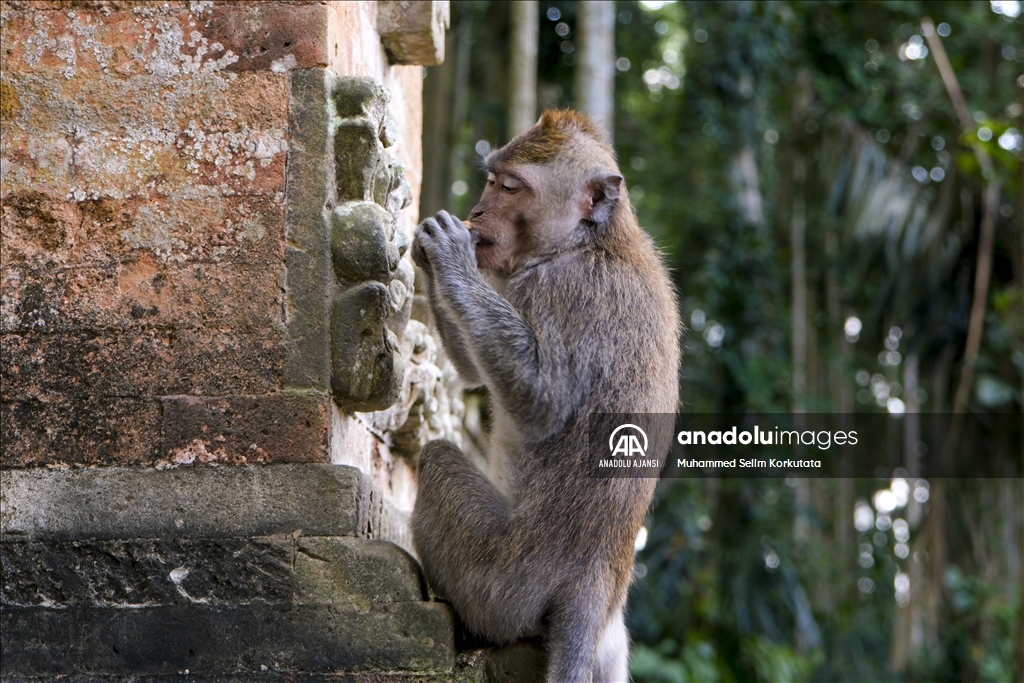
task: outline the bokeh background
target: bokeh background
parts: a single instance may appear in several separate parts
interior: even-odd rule
[[[894,420],[888,462],[872,479],[786,480],[663,480],[640,545],[628,619],[634,643],[631,670],[637,682],[828,681],[1024,681],[1024,618],[1021,611],[1024,508],[1021,431],[995,420],[985,439],[955,444],[1006,477],[930,480],[914,469],[916,414],[940,413],[953,441],[960,416],[1021,415],[1024,360],[1024,213],[1021,196],[1024,141],[1024,18],[1020,2],[614,2],[603,43],[583,26],[597,2],[536,2],[533,15],[511,2],[453,2],[445,64],[425,71],[424,174],[421,216],[444,208],[464,217],[482,189],[481,156],[512,137],[525,102],[530,120],[543,108],[569,106],[608,112],[614,144],[642,225],[657,239],[674,274],[686,326],[681,410],[700,413],[884,413]],[[611,93],[591,93],[580,55],[594,53],[614,73]],[[484,447],[487,429],[487,396],[469,395],[468,441]]]

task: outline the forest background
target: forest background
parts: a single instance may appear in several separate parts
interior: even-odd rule
[[[423,217],[443,208],[465,217],[483,187],[480,159],[550,107],[577,106],[608,122],[639,221],[657,239],[676,278],[686,330],[681,409],[692,413],[879,413],[892,415],[892,435],[880,443],[893,467],[870,479],[677,479],[662,481],[648,521],[628,611],[636,682],[840,681],[1024,681],[1024,541],[1024,444],[1019,427],[1024,395],[1024,228],[1021,186],[1024,142],[1024,19],[1019,2],[589,2],[453,2],[445,64],[425,71]],[[944,447],[987,462],[999,478],[928,479],[913,470],[917,415],[940,414]],[[470,395],[469,441],[486,442],[487,396]],[[990,425],[983,439],[960,443],[965,418]]]

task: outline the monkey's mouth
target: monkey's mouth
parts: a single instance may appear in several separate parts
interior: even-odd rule
[[[474,238],[474,243],[477,248],[484,248],[488,247],[493,246],[495,242],[478,231],[473,229],[472,233]]]

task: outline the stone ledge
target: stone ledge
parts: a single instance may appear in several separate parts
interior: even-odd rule
[[[390,672],[358,673],[299,673],[271,671],[236,675],[195,675],[190,672],[170,675],[144,676],[134,675],[103,675],[71,674],[60,678],[61,683],[490,683],[478,670],[458,670],[453,674],[407,674]],[[38,677],[12,676],[2,672],[0,679],[3,683],[39,683],[53,680],[51,676]]]
[[[324,464],[282,464],[259,466],[193,466],[161,470],[118,467],[58,470],[6,469],[0,477],[0,532],[9,540],[15,537],[34,539],[63,539],[228,538],[283,535],[299,532],[307,536],[368,536],[372,529],[382,527],[380,505],[372,505],[370,480],[355,468]]]
[[[424,602],[427,589],[418,565],[410,555],[388,542],[345,537],[267,537],[244,539],[162,539],[55,541],[3,540],[0,544],[1,595],[3,607],[43,607],[52,609],[101,608],[132,609],[173,605],[326,604],[348,605],[365,610],[381,605],[400,602]]]
[[[445,31],[450,22],[448,0],[428,2],[403,0],[389,0],[378,3],[379,9],[377,28],[391,64],[414,64],[428,66],[441,64],[445,58]]]
[[[264,605],[230,606],[185,605],[132,609],[56,609],[7,607],[0,616],[0,627],[5,634],[20,634],[19,638],[4,637],[3,681],[16,677],[51,677],[75,674],[99,676],[173,676],[187,672],[202,676],[233,675],[248,678],[247,672],[332,673],[379,672],[383,673],[450,674],[454,666],[452,611],[445,604],[403,602],[377,606],[371,612],[345,605]]]

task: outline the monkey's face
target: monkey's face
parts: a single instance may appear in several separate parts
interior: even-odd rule
[[[511,274],[524,259],[550,249],[566,238],[559,226],[574,225],[578,220],[577,211],[570,194],[563,197],[566,187],[549,178],[550,172],[542,167],[524,165],[511,167],[499,167],[488,173],[486,184],[480,200],[470,213],[467,222],[474,238],[478,267],[505,276]]]

